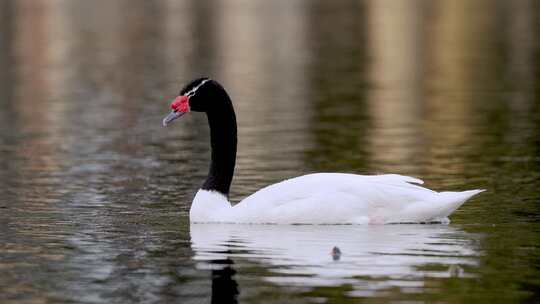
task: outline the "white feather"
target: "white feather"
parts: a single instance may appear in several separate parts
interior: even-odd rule
[[[447,217],[468,199],[485,190],[474,190],[459,192],[438,192],[419,186],[424,181],[414,178],[395,174],[370,176],[335,173],[316,173],[293,178],[266,187],[249,196],[233,207],[224,195],[213,191],[199,190],[194,198],[190,213],[190,221],[196,223],[207,222],[273,224],[376,224],[414,222],[443,222],[448,221]]]

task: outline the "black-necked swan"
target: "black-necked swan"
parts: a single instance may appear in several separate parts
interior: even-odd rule
[[[249,196],[234,206],[227,200],[235,166],[237,145],[237,127],[235,113],[231,99],[225,90],[217,81],[206,78],[198,78],[186,85],[171,104],[172,112],[163,119],[164,127],[187,112],[205,112],[210,126],[211,146],[211,162],[208,177],[194,197],[190,211],[190,222],[195,223],[221,222],[225,223],[296,224],[371,224],[425,222],[448,222],[447,217],[467,200],[484,190],[472,190],[460,192],[438,192],[419,186],[424,182],[416,178],[394,174],[374,175],[361,175],[337,173],[316,173],[289,179],[266,187]]]

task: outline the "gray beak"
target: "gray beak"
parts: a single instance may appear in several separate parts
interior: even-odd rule
[[[173,111],[167,115],[163,120],[162,123],[165,128],[169,123],[170,123],[175,120],[179,118],[183,115],[185,114],[185,112]]]

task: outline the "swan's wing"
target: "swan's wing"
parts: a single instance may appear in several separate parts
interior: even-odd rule
[[[361,223],[369,221],[369,216],[375,214],[381,210],[396,210],[410,202],[418,200],[421,193],[425,195],[431,195],[435,192],[410,183],[422,183],[422,181],[411,177],[396,175],[386,175],[366,176],[350,174],[332,173],[316,173],[302,176],[280,182],[261,189],[234,206],[231,215],[237,218],[230,220],[249,219],[255,222],[264,222],[299,223],[304,222]]]
[[[436,192],[415,184],[423,184],[422,180],[412,177],[394,174],[376,175],[371,176],[339,173],[317,173],[302,176],[286,180],[266,187],[245,198],[240,204],[244,204],[253,203],[259,206],[274,207],[284,204],[288,204],[295,201],[307,199],[316,196],[324,196],[331,199],[331,194],[336,195],[335,200],[345,195],[369,201],[379,200],[383,197],[392,197],[398,195],[402,200],[404,192],[415,192],[436,193]]]
[[[440,193],[418,186],[424,182],[416,178],[394,174],[369,176],[337,173],[316,173],[302,176],[284,181],[264,188],[254,193],[232,208],[229,221],[281,223],[358,223],[373,222],[377,223],[438,220],[446,217],[466,200],[476,193],[456,192],[448,192]]]

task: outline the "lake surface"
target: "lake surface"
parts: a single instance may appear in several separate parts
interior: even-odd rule
[[[540,303],[540,6],[536,1],[150,1],[15,1],[0,0],[0,303],[266,303]],[[231,198],[235,202],[265,185],[310,172],[395,173],[423,178],[427,187],[437,190],[488,189],[452,214],[449,225],[324,226],[190,225],[188,216],[191,200],[207,174],[209,158],[209,134],[204,115],[192,113],[166,129],[160,124],[178,90],[188,81],[203,74],[221,81],[233,98],[239,125],[239,151]]]

